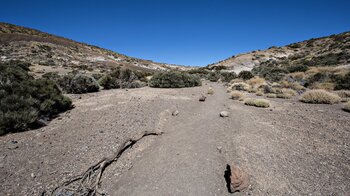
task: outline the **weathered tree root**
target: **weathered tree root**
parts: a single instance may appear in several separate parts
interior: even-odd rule
[[[98,190],[100,186],[101,182],[101,178],[104,171],[111,163],[116,162],[125,151],[133,146],[133,145],[144,137],[152,135],[160,135],[164,132],[143,132],[142,134],[136,137],[127,139],[118,149],[113,156],[104,158],[97,163],[88,168],[85,172],[65,182],[61,185],[57,187],[52,191],[51,195],[59,196],[72,195],[92,196],[99,195],[105,195],[99,192]]]

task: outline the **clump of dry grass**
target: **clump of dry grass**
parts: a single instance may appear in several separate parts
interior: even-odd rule
[[[332,104],[337,103],[342,99],[337,95],[324,90],[310,90],[301,95],[300,101],[303,102],[307,103],[322,104]]]
[[[339,96],[339,97],[344,98],[350,98],[350,90],[341,90],[337,91],[335,91],[333,92]]]
[[[268,100],[262,99],[246,99],[244,102],[245,105],[253,106],[258,107],[263,107],[265,108],[270,107],[270,102]]]
[[[244,97],[243,93],[242,93],[238,91],[232,91],[230,94],[230,98],[236,100],[238,100]]]
[[[297,95],[297,92],[295,90],[286,88],[282,88],[281,90],[283,94],[287,94],[288,95],[293,96]]]
[[[262,91],[258,91],[256,94],[256,96],[263,96],[263,92]]]
[[[258,90],[254,88],[251,88],[247,91],[250,93],[256,93]]]
[[[285,81],[281,81],[280,86],[284,88],[288,88],[299,91],[300,90],[305,90],[305,87],[301,85],[297,82],[290,82],[283,80]]]
[[[212,95],[214,94],[214,91],[212,87],[209,87],[207,91],[207,94]]]
[[[350,101],[348,101],[348,102],[344,104],[343,110],[349,112],[350,112]]]
[[[340,98],[341,96],[341,102],[346,102],[350,101],[350,90],[341,90],[337,91],[334,91],[334,93],[338,95]]]
[[[267,96],[265,97],[272,98],[276,98],[278,96],[276,94],[270,93],[265,95]]]
[[[279,98],[285,99],[289,99],[293,96],[292,95],[288,94],[276,94],[276,97]]]
[[[319,89],[330,90],[334,90],[336,84],[332,82],[316,82],[309,87],[312,89]]]
[[[243,82],[239,82],[237,83],[233,83],[230,88],[233,90],[248,91],[250,90],[248,89],[251,89],[250,85]]]
[[[256,89],[257,88],[258,88],[263,85],[266,85],[267,84],[264,78],[260,78],[259,76],[256,76],[252,78],[247,81],[247,83],[251,86]]]

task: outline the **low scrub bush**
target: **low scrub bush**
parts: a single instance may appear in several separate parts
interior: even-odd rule
[[[243,93],[242,93],[238,91],[233,91],[231,92],[230,93],[230,98],[234,100],[238,100],[244,97]]]
[[[293,96],[292,95],[288,94],[276,94],[276,97],[279,98],[285,99],[289,99]]]
[[[78,74],[71,73],[66,75],[61,79],[60,80],[59,84],[62,89],[67,93],[80,94],[86,93],[95,92],[99,91],[99,85],[95,79],[93,77],[84,75],[78,73]]]
[[[100,85],[105,89],[129,88],[139,88],[147,85],[145,82],[148,75],[148,73],[139,72],[137,71],[133,71],[129,69],[125,69],[117,68],[110,73],[103,76],[98,80],[99,85]]]
[[[56,83],[45,78],[35,79],[28,74],[29,66],[26,64],[22,64],[9,62],[7,63],[0,64],[0,135],[12,132],[23,131],[37,124],[40,119],[50,119],[59,113],[67,110],[72,107],[72,103],[70,99],[62,95],[62,94]]]
[[[247,84],[243,82],[237,82],[239,83],[234,83],[231,85],[231,89],[234,90],[245,91],[249,91],[247,90],[251,89],[250,85]]]
[[[267,96],[265,97],[272,98],[276,98],[278,96],[276,94],[270,93],[265,95]]]
[[[263,92],[262,91],[258,91],[256,94],[256,96],[263,96]]]
[[[237,78],[237,74],[234,72],[220,72],[221,77],[220,75],[220,77],[223,82],[229,82],[234,79]]]
[[[241,71],[238,75],[238,77],[243,79],[244,80],[248,80],[254,77],[253,73],[249,71],[243,70],[245,71]]]
[[[244,102],[245,105],[253,106],[257,107],[261,107],[265,108],[270,107],[270,102],[268,100],[262,99],[246,99]]]
[[[350,101],[348,101],[348,102],[344,104],[343,110],[349,112],[350,112]]]
[[[207,91],[207,94],[212,95],[214,94],[214,91],[212,87],[209,87]]]
[[[333,89],[338,90],[344,89],[349,90],[350,90],[350,71],[344,76],[339,76],[334,79],[335,81],[335,88]]]
[[[324,104],[332,104],[337,103],[342,99],[337,95],[324,90],[311,90],[302,94],[300,100],[301,101],[305,103]]]
[[[290,73],[297,72],[304,72],[308,70],[308,66],[304,65],[295,65],[287,67],[287,69]]]
[[[151,87],[162,88],[180,88],[189,87],[200,86],[201,82],[199,78],[185,73],[177,72],[160,72],[162,73],[158,73],[153,76],[149,83]]]
[[[261,76],[267,80],[273,82],[277,82],[281,80],[287,73],[288,75],[288,70],[287,70],[283,68],[276,67],[262,66],[256,66],[258,67],[254,67],[252,71],[255,74]]]
[[[258,88],[262,86],[267,84],[264,78],[258,77],[260,76],[256,76],[252,78],[247,81],[247,83],[253,87],[254,88]]]

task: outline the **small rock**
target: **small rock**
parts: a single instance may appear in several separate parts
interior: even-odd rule
[[[249,180],[247,174],[237,167],[233,167],[231,170],[231,182],[230,187],[232,192],[240,192],[248,188],[249,184]]]
[[[172,112],[172,116],[176,116],[180,113],[178,112],[180,111],[176,110]]]
[[[199,99],[200,102],[204,102],[206,99],[206,97],[202,95]]]
[[[49,122],[47,120],[43,119],[39,119],[38,121],[37,119],[37,124],[41,126],[47,126]]]
[[[222,151],[222,146],[217,146],[218,151],[221,153]]]
[[[225,111],[221,111],[223,112],[220,112],[220,117],[228,117],[229,116],[229,112]]]
[[[17,149],[18,147],[18,142],[15,140],[13,140],[9,143],[8,148],[9,149]]]
[[[37,176],[33,173],[31,173],[31,177],[34,178]]]

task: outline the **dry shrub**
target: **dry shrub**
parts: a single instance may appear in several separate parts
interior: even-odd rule
[[[276,94],[270,93],[265,95],[267,96],[265,97],[272,98],[276,98],[278,96]]]
[[[296,81],[301,81],[305,79],[305,77],[306,77],[304,72],[293,72],[295,73],[291,73],[286,76],[289,77],[295,80]]]
[[[212,87],[209,87],[207,91],[207,94],[212,95],[214,94],[214,91]]]
[[[293,96],[297,95],[297,92],[292,89],[284,88],[281,89],[281,90],[283,94],[287,94]]]
[[[270,106],[270,102],[268,100],[262,99],[246,99],[244,102],[245,105],[253,106],[258,107],[262,107],[266,108]]]
[[[284,88],[290,88],[294,90],[300,91],[301,90],[305,90],[305,87],[301,85],[297,82],[289,82],[284,80],[284,81],[281,82],[280,86]]]
[[[337,91],[335,91],[333,92],[339,96],[339,97],[344,98],[350,98],[350,90],[341,90]]]
[[[243,93],[242,93],[238,91],[232,91],[230,94],[230,98],[236,100],[238,100],[244,97]]]
[[[334,90],[335,86],[335,83],[330,82],[326,82],[320,83],[321,82],[316,82],[309,87],[312,89],[322,89],[327,90],[329,91]]]
[[[247,91],[250,93],[256,93],[258,90],[254,88],[251,88]]]
[[[251,89],[250,85],[247,84],[243,82],[237,82],[239,83],[234,83],[231,85],[231,89],[233,90],[248,91],[250,89]]]
[[[256,94],[256,96],[263,96],[263,92],[262,91],[258,91]]]
[[[307,103],[322,104],[332,104],[337,103],[342,99],[337,95],[324,90],[310,90],[301,95],[300,101]]]
[[[349,112],[350,112],[350,101],[348,101],[348,102],[344,104],[343,110]]]
[[[254,88],[258,88],[263,85],[266,85],[267,84],[264,78],[260,78],[259,76],[256,76],[252,78],[247,81],[248,84]]]
[[[276,97],[279,98],[285,99],[289,99],[293,96],[292,95],[288,94],[276,94]]]

